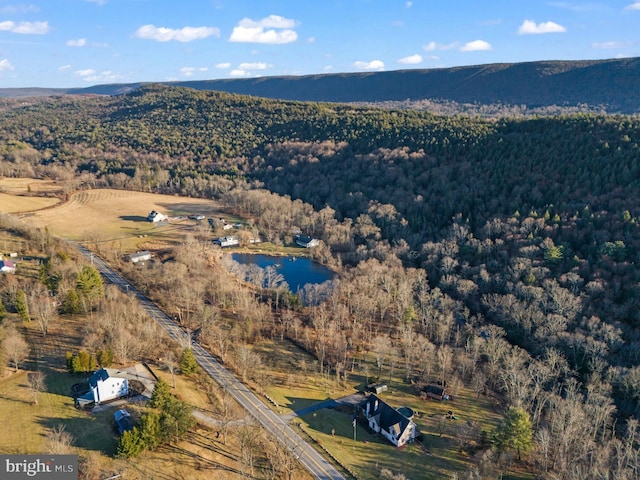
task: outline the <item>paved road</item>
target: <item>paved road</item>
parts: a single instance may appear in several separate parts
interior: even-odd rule
[[[287,446],[300,462],[316,478],[320,480],[347,480],[340,472],[311,446],[290,426],[256,397],[251,391],[226,369],[210,354],[198,344],[194,343],[192,347],[195,356],[202,369],[213,378],[221,387],[226,389],[266,430]],[[143,308],[168,334],[172,338],[177,341],[184,338],[185,333],[149,299],[130,285],[125,278],[118,274],[96,255],[81,245],[77,245],[81,252],[100,272],[106,279],[137,299]]]

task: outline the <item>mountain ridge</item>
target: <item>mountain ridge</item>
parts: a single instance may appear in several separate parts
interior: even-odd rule
[[[452,101],[457,103],[518,105],[533,108],[556,106],[587,106],[609,113],[640,114],[640,57],[619,59],[564,61],[544,61],[513,63],[500,63],[432,69],[415,69],[374,72],[325,74],[163,82],[143,82],[97,85],[84,88],[54,89],[0,89],[0,97],[13,97],[78,94],[83,95],[116,95],[126,93],[151,83],[192,88],[199,90],[215,90],[274,99],[305,101],[349,103],[412,102],[424,100]]]

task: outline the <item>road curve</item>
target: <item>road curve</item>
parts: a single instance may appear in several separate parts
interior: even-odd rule
[[[284,444],[296,457],[303,466],[316,478],[320,480],[346,480],[345,476],[311,446],[289,425],[262,402],[250,390],[225,368],[209,353],[197,343],[193,342],[192,348],[196,359],[203,370],[231,395],[241,405],[271,434]],[[107,280],[138,300],[143,309],[165,330],[170,337],[177,341],[184,338],[185,332],[155,305],[152,301],[129,284],[127,280],[112,269],[99,257],[82,245],[78,244],[78,248],[84,257],[92,263]]]

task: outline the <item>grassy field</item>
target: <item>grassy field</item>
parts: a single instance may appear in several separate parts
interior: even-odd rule
[[[148,222],[145,217],[153,209],[172,217],[178,217],[198,214],[217,217],[222,215],[219,205],[210,200],[117,190],[102,189],[78,192],[71,197],[69,201],[57,207],[31,213],[27,217],[30,222],[41,227],[48,226],[52,233],[67,238],[107,243],[117,241],[120,247],[126,251],[137,251],[139,244],[150,243],[161,245],[171,245],[181,240],[187,234],[196,232],[198,223],[189,219],[176,220],[160,225]]]
[[[50,207],[59,203],[59,199],[50,197],[40,197],[18,196],[4,193],[0,193],[0,213],[16,213],[32,211]]]
[[[0,178],[0,192],[16,195],[39,194],[53,194],[61,191],[62,187],[52,180],[47,180],[27,178]]]
[[[301,409],[318,402],[331,398],[337,398],[357,392],[355,386],[361,379],[355,378],[346,385],[336,382],[334,375],[329,377],[319,373],[317,359],[289,341],[264,341],[254,346],[254,351],[260,354],[265,368],[268,373],[268,384],[262,387],[265,392],[278,406],[271,405],[274,410],[285,413]]]
[[[23,178],[0,178],[0,213],[18,213],[34,211],[54,206],[61,201],[53,195],[60,193],[61,187],[56,185],[54,181]]]

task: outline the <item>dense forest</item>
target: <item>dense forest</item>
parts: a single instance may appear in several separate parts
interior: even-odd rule
[[[424,375],[428,364],[482,390],[488,388],[529,413],[536,431],[535,465],[545,478],[637,478],[640,406],[640,275],[637,268],[640,252],[640,118],[583,114],[495,120],[349,105],[276,101],[223,93],[151,85],[117,97],[67,97],[3,101],[0,106],[0,175],[49,177],[67,181],[68,189],[110,187],[220,198],[240,214],[251,216],[271,241],[282,242],[294,224],[324,241],[317,258],[344,267],[344,273],[329,301],[311,309],[305,325],[297,325],[291,316],[278,327],[307,348],[338,375],[346,368],[352,348],[395,351],[404,356],[406,376]],[[204,297],[213,305],[234,303],[211,285],[197,295],[180,297],[196,304]],[[270,323],[268,312],[245,301],[247,316],[260,314],[259,325]],[[202,274],[192,260],[183,259],[185,277]],[[176,290],[175,286],[158,284],[146,288]],[[195,320],[192,328],[205,328]]]

